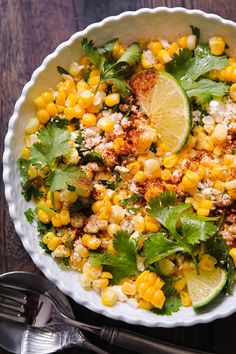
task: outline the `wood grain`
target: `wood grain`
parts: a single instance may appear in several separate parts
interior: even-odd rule
[[[2,157],[4,136],[7,130],[8,120],[13,111],[14,105],[24,85],[29,79],[34,69],[39,66],[45,56],[54,50],[59,43],[67,39],[75,32],[84,28],[90,23],[97,22],[110,15],[116,15],[124,11],[148,7],[153,8],[159,6],[183,6],[187,8],[197,8],[207,12],[214,12],[223,17],[236,21],[236,0],[230,0],[145,0],[120,0],[116,1],[104,0],[0,0],[0,12],[1,16],[0,25],[0,64],[1,74],[0,87],[1,91],[0,100],[0,113],[1,119],[0,128],[0,153]],[[163,328],[153,329],[135,326],[135,330],[142,333],[178,344],[222,354],[231,354],[235,353],[233,342],[235,315],[225,319],[216,321],[210,324],[199,325],[188,328],[162,329]],[[4,196],[3,184],[1,182],[0,199],[0,273],[16,270],[38,271],[24,249],[19,238],[15,232],[13,224],[9,216],[7,205]],[[105,323],[114,325],[115,322],[98,315],[76,304],[71,300],[72,306],[79,319],[99,324]],[[119,354],[130,354],[126,351],[110,348],[106,348],[110,353]],[[78,353],[78,349],[71,349],[63,352],[72,353]],[[134,327],[123,324],[121,325],[132,330]],[[7,353],[0,349],[0,354]]]

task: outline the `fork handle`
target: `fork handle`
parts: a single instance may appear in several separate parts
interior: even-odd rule
[[[100,334],[100,338],[109,342],[109,344],[118,346],[127,349],[135,351],[138,353],[152,354],[156,353],[161,354],[210,354],[210,353],[189,349],[171,344],[161,341],[157,341],[149,337],[144,336],[134,332],[122,329],[115,327],[111,327],[103,326]]]

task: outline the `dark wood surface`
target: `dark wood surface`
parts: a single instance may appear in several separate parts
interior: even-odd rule
[[[110,15],[116,15],[127,10],[134,10],[144,7],[168,6],[169,7],[180,6],[188,8],[195,8],[218,14],[222,17],[236,21],[236,0],[230,0],[134,0],[120,0],[116,1],[108,0],[0,0],[0,102],[1,118],[0,125],[1,147],[0,156],[2,156],[3,146],[9,118],[12,114],[15,102],[19,96],[24,85],[29,80],[34,69],[38,67],[46,55],[53,51],[59,43],[65,41],[75,32],[83,29],[90,23],[97,22]],[[124,325],[124,327],[158,338],[171,342],[202,350],[213,352],[219,354],[235,354],[234,330],[236,321],[236,314],[226,319],[218,320],[212,323],[187,328],[163,329],[159,328],[151,329],[135,326]],[[0,274],[8,271],[21,270],[39,272],[25,251],[15,230],[8,212],[8,208],[4,196],[4,188],[1,182],[0,201]],[[115,322],[91,312],[83,308],[71,301],[77,317],[95,323],[102,323],[113,324]],[[111,353],[128,354],[128,351],[106,348]],[[77,349],[68,349],[65,353],[83,353]],[[0,348],[0,354],[7,353]]]

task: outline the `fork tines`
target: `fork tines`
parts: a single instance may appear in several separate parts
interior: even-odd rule
[[[0,317],[17,321],[18,322],[25,322],[24,310],[24,306],[26,303],[26,296],[24,295],[20,292],[15,289],[0,285]]]

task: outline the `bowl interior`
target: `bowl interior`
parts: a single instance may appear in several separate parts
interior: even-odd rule
[[[228,21],[221,21],[219,17],[207,15],[197,11],[190,12],[182,9],[168,9],[162,8],[154,10],[142,10],[135,13],[128,13],[106,20],[101,23],[90,26],[85,30],[72,36],[70,40],[60,45],[53,54],[49,55],[33,75],[31,81],[25,87],[19,100],[16,105],[14,114],[9,125],[9,130],[6,140],[6,148],[4,156],[4,177],[6,188],[6,196],[9,203],[10,213],[14,221],[17,232],[21,237],[24,245],[38,267],[44,272],[47,277],[57,284],[59,288],[79,303],[86,306],[92,310],[113,318],[123,320],[130,323],[154,326],[173,327],[177,325],[189,325],[201,322],[205,322],[224,316],[233,312],[235,308],[234,301],[236,294],[232,297],[225,297],[222,302],[218,301],[205,311],[197,314],[190,308],[182,308],[181,311],[169,317],[165,316],[158,316],[150,312],[135,309],[126,304],[119,303],[113,309],[102,306],[100,297],[93,291],[86,291],[80,286],[78,273],[62,270],[56,264],[51,257],[47,256],[39,246],[36,229],[27,223],[23,211],[29,208],[29,204],[25,202],[21,194],[19,173],[15,162],[19,156],[24,145],[24,127],[28,119],[35,114],[33,99],[39,94],[50,87],[55,87],[59,78],[56,68],[57,64],[67,69],[71,61],[78,59],[82,52],[79,41],[85,36],[93,40],[98,46],[113,38],[119,37],[122,42],[129,43],[142,37],[155,38],[160,37],[173,40],[182,35],[191,33],[190,24],[201,29],[201,41],[206,41],[211,35],[219,35],[223,36],[230,48],[230,55],[236,55],[235,39],[236,35],[236,25]]]

